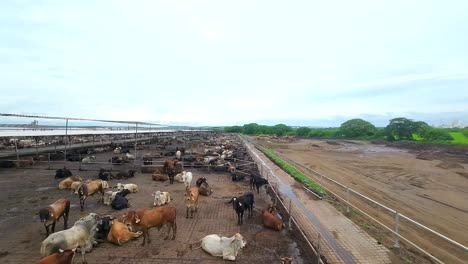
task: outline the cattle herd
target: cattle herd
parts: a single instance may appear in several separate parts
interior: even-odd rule
[[[177,236],[177,218],[176,207],[170,205],[175,196],[166,190],[155,190],[150,194],[153,207],[143,208],[133,208],[129,203],[128,196],[145,195],[137,184],[117,182],[122,179],[129,180],[139,176],[137,170],[123,170],[117,172],[111,169],[101,168],[94,179],[82,180],[84,179],[65,167],[56,171],[55,178],[60,180],[57,185],[60,190],[70,190],[80,205],[80,210],[84,212],[89,209],[84,205],[88,197],[94,196],[97,201],[113,208],[115,215],[99,215],[91,211],[68,228],[69,215],[75,213],[70,208],[71,199],[61,198],[51,204],[46,206],[39,211],[40,219],[47,232],[39,251],[42,258],[34,263],[72,263],[76,251],[82,254],[82,263],[87,263],[85,253],[91,251],[99,243],[107,242],[121,246],[134,239],[141,239],[141,246],[151,243],[150,228],[166,228],[167,232],[163,239],[175,240]],[[152,152],[142,154],[142,172],[151,173],[151,179],[155,181],[167,181],[171,184],[183,183],[183,198],[185,202],[185,218],[190,219],[197,215],[199,202],[203,197],[212,195],[213,190],[206,177],[195,178],[189,167],[199,167],[213,171],[225,171],[229,173],[232,181],[243,181],[247,175],[250,188],[241,195],[233,195],[225,204],[232,204],[233,214],[237,214],[237,224],[242,226],[245,212],[248,218],[252,218],[254,211],[255,195],[259,193],[262,186],[268,185],[268,181],[261,177],[256,166],[247,154],[245,149],[235,135],[221,135],[208,138],[203,143],[187,145],[181,144],[177,146],[163,141],[159,143],[166,149],[170,149],[173,156]],[[222,237],[216,234],[208,234],[198,242],[189,246],[193,249],[201,248],[213,256],[219,256],[226,260],[235,260],[239,251],[247,245],[247,241],[239,232],[229,237]],[[285,225],[273,204],[262,210],[262,219],[265,227],[280,231]],[[121,155],[112,157],[110,161],[118,164],[120,160],[136,159],[127,148],[117,147],[113,153]],[[55,232],[55,226],[61,217],[63,221],[63,230]],[[281,257],[281,263],[292,263],[291,257]],[[97,159],[91,156],[86,162],[92,163]],[[158,158],[163,162],[161,166],[155,165]],[[128,209],[122,213],[118,211]]]

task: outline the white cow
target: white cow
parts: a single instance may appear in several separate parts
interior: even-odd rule
[[[184,171],[181,173],[183,174],[182,177],[182,181],[183,181],[186,188],[190,188],[191,187],[192,177],[193,179],[192,174],[193,173]]]
[[[139,189],[137,185],[135,184],[130,184],[132,183],[126,184],[118,183],[117,185],[117,189],[118,191],[122,191],[123,189],[127,189],[132,192],[134,193],[139,191]]]
[[[167,204],[171,201],[171,197],[169,192],[166,192],[156,191],[154,195],[154,206],[159,206]]]
[[[205,236],[201,241],[201,246],[205,251],[209,253],[213,256],[217,256],[221,257],[226,260],[234,261],[235,260],[239,250],[246,246],[246,241],[241,234],[237,233],[235,235],[229,238],[227,237],[221,237],[215,234]]]
[[[114,199],[116,195],[119,192],[117,191],[106,191],[104,194],[104,198],[102,199],[104,199],[103,203],[106,205],[110,205]]]
[[[115,153],[113,154],[120,154],[122,150],[122,148],[120,147],[116,147],[118,148],[115,148],[113,152]]]
[[[177,150],[175,154],[177,159],[180,160],[181,158],[181,151],[179,150]]]
[[[73,227],[65,230],[50,234],[42,243],[40,251],[42,257],[48,256],[54,253],[58,253],[60,248],[61,249],[65,250],[80,247],[82,256],[82,262],[87,264],[85,257],[85,252],[89,252],[92,248],[95,243],[94,237],[96,232],[96,228],[100,221],[100,217],[96,213],[91,213],[87,216],[83,217],[75,223]]]
[[[82,163],[91,163],[95,162],[96,158],[95,156],[88,156],[82,159]]]
[[[177,173],[179,174],[175,175],[174,180],[181,183],[185,182],[183,180],[183,173]]]
[[[135,156],[128,153],[126,153],[126,158],[129,160],[135,160]]]

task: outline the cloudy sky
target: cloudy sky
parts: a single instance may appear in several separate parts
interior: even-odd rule
[[[390,118],[404,116],[438,125],[456,121],[468,124],[468,1],[399,1],[355,0],[351,1],[108,1],[0,1],[0,113],[19,113],[124,120],[151,121],[161,123],[200,125],[231,125],[251,122],[266,123],[284,122],[291,125],[339,125],[342,120],[358,117],[368,118],[378,125],[385,125]]]

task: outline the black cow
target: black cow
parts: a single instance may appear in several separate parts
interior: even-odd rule
[[[252,217],[254,200],[254,194],[251,192],[247,192],[242,195],[242,196],[238,197],[234,197],[227,203],[232,203],[233,205],[233,209],[235,210],[238,217],[238,225],[242,225],[243,223],[243,215],[245,210],[248,210],[248,217],[250,218]]]
[[[1,161],[0,162],[0,167],[3,168],[8,168],[15,167],[15,163],[12,161],[7,160],[3,160]]]
[[[118,179],[126,179],[134,177],[134,174],[137,172],[134,170],[130,170],[126,171],[118,172],[115,178]]]
[[[258,194],[259,192],[259,188],[264,185],[269,184],[268,180],[265,179],[257,175],[253,174],[251,174],[250,181],[250,189],[253,190],[254,190],[256,186],[257,192]]]
[[[197,178],[196,185],[199,189],[200,187],[203,183],[207,183],[206,184],[209,188],[209,185],[207,181],[206,177],[202,177],[198,179]]]
[[[72,176],[72,172],[68,169],[65,167],[62,169],[57,170],[55,175],[55,179],[60,178],[64,178]]]
[[[97,242],[104,242],[107,240],[107,236],[111,228],[111,222],[113,219],[113,217],[109,215],[108,215],[101,218],[101,222],[98,224],[97,229],[95,234],[95,238]]]
[[[194,162],[196,159],[197,158],[193,155],[186,155],[188,156],[183,156],[182,159],[184,162]]]
[[[243,181],[245,179],[245,175],[236,173],[235,171],[233,174],[232,172],[231,179],[233,181]]]
[[[99,179],[107,181],[111,180],[114,177],[110,170],[108,170],[101,168],[98,175]]]
[[[174,182],[175,175],[177,174],[175,170],[176,169],[172,167],[168,167],[167,170],[166,169],[170,182],[170,184],[173,184]]]
[[[111,207],[116,210],[119,210],[130,207],[129,206],[128,204],[128,200],[125,196],[131,192],[130,190],[125,189],[116,194],[116,195],[114,199],[111,204]]]

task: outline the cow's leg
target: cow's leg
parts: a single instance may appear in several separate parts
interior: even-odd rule
[[[82,260],[82,264],[87,264],[87,262],[85,258],[85,253],[86,251],[84,247],[81,248]]]
[[[172,226],[173,235],[172,240],[175,240],[177,229],[177,225],[175,219],[174,222]]]
[[[149,229],[150,228],[146,229],[146,232],[148,244],[152,243],[151,242],[150,236],[149,233]]]
[[[68,229],[67,228],[68,217],[68,213],[66,213],[63,215],[64,225],[64,230]]]
[[[46,235],[48,238],[49,234],[49,226],[44,224],[44,226],[46,230]]]
[[[54,233],[55,231],[55,229],[56,219],[52,224],[51,232]]]
[[[186,207],[186,218],[189,218],[189,207]]]

